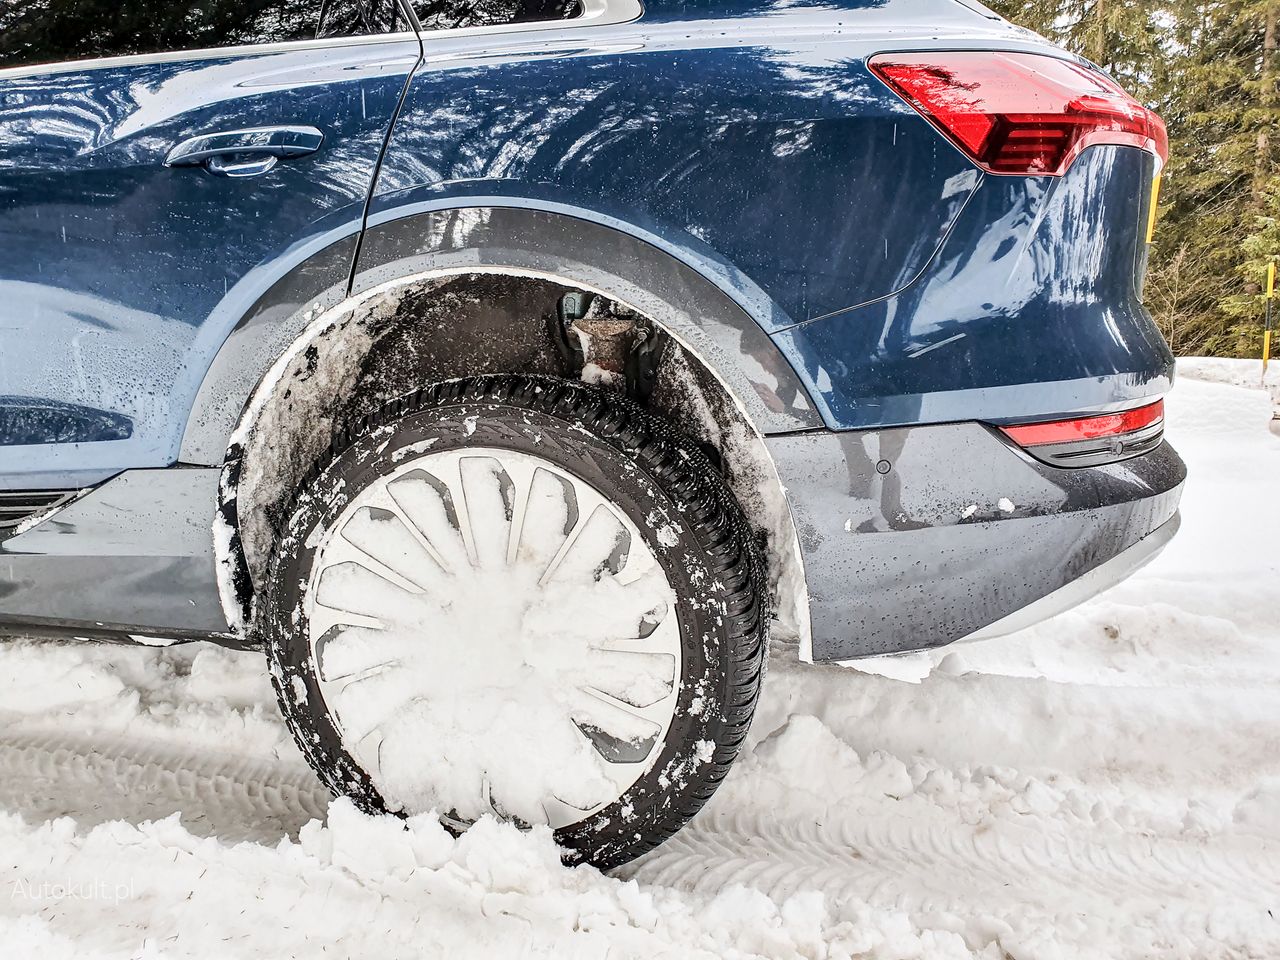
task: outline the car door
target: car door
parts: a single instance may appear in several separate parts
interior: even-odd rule
[[[208,364],[231,328],[272,283],[319,250],[334,283],[346,282],[380,153],[409,75],[421,54],[419,39],[397,0],[180,0],[121,4],[116,0],[7,0],[0,10],[0,490],[85,486],[126,469],[174,464],[190,405]]]

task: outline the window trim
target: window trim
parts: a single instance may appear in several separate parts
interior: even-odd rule
[[[427,44],[434,38],[446,38],[541,32],[549,30],[617,25],[634,21],[644,12],[641,0],[580,0],[583,9],[580,15],[570,19],[552,20],[431,30],[403,31],[387,34],[374,34],[346,37],[298,40],[142,54],[136,54],[0,68],[0,82],[12,79],[157,63],[239,57],[370,44],[384,44],[411,41]],[[401,6],[409,15],[413,24],[419,23],[410,6],[402,2]]]

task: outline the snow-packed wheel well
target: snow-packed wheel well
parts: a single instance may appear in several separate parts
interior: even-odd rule
[[[348,301],[312,322],[269,371],[255,391],[232,438],[222,479],[215,541],[223,606],[232,625],[243,633],[249,620],[254,589],[264,578],[276,536],[298,486],[333,444],[335,430],[424,385],[476,374],[522,373],[574,378],[582,376],[581,357],[566,356],[558,308],[564,296],[582,289],[566,281],[490,270],[420,278]],[[795,530],[786,498],[763,440],[724,382],[656,317],[642,316],[595,290],[596,301],[634,318],[647,336],[661,342],[643,403],[716,452],[728,482],[768,550],[777,632],[803,637],[809,630],[807,598]]]

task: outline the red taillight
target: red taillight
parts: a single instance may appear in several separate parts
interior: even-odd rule
[[[1136,145],[1155,154],[1158,170],[1167,159],[1168,147],[1164,121],[1104,75],[1072,62],[1028,53],[955,51],[949,52],[877,55],[868,65],[889,86],[928,119],[989,173],[1061,175],[1084,148],[1096,144]]]
[[[1119,436],[1150,427],[1162,421],[1164,414],[1164,406],[1161,400],[1154,403],[1121,413],[1020,426],[1001,427],[1002,431],[1017,444],[1024,447],[1029,447]]]

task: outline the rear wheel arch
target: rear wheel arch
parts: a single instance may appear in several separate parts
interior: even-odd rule
[[[760,289],[747,288],[710,262],[687,256],[683,259],[651,242],[652,234],[628,224],[590,219],[590,211],[564,211],[487,197],[484,206],[453,206],[405,212],[383,211],[357,244],[345,237],[293,264],[227,330],[206,369],[188,414],[180,445],[180,462],[205,465],[219,464],[255,390],[277,360],[318,317],[381,288],[434,276],[478,270],[557,279],[580,289],[600,291],[650,317],[692,345],[741,400],[758,430],[768,434],[823,427],[823,422],[802,380],[765,330],[775,328],[784,313]],[[339,266],[352,263],[353,252],[359,253],[350,276]]]
[[[541,342],[545,313],[563,290],[586,290],[632,309],[668,337],[667,392],[656,391],[652,409],[711,446],[729,463],[728,478],[756,531],[770,542],[770,576],[781,621],[807,643],[809,630],[807,597],[795,525],[762,434],[782,422],[807,424],[808,399],[802,390],[793,397],[800,403],[781,412],[755,381],[767,378],[771,361],[786,364],[766,336],[758,334],[775,356],[744,351],[729,362],[711,363],[702,352],[723,353],[723,344],[697,326],[690,313],[656,316],[576,277],[490,263],[479,266],[447,266],[374,284],[311,319],[260,380],[231,437],[223,466],[214,536],[221,598],[230,623],[243,632],[284,501],[330,444],[338,413],[347,418],[427,383],[484,373],[557,373],[558,358]],[[795,374],[786,365],[773,383],[785,391]],[[684,394],[670,389],[672,382],[685,386]],[[697,348],[686,337],[699,338]]]

